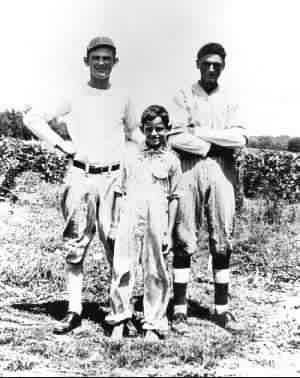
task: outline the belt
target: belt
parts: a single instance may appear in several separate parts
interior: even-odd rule
[[[78,168],[83,169],[86,173],[91,174],[99,174],[106,173],[120,169],[120,163],[116,163],[111,165],[103,166],[95,166],[91,164],[89,164],[76,160],[74,160],[73,163],[74,166]]]

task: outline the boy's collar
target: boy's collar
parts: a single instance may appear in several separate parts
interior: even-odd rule
[[[161,145],[159,148],[155,149],[151,147],[150,147],[144,142],[142,146],[142,150],[143,152],[158,153],[165,152],[167,149],[168,148],[167,145]]]

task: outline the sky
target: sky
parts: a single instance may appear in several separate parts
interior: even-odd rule
[[[195,66],[195,55],[203,43],[214,41],[224,44],[227,52],[227,64],[220,81],[235,97],[240,106],[243,120],[251,135],[281,135],[300,136],[300,99],[298,93],[300,85],[300,41],[299,0],[100,0],[1,0],[0,44],[2,55],[0,74],[0,108],[19,108],[26,104],[39,103],[46,106],[57,95],[70,93],[88,80],[89,73],[82,60],[89,40],[98,35],[109,35],[117,45],[120,62],[113,72],[113,82],[130,89],[139,113],[148,105],[154,103],[166,104],[180,87],[189,85],[200,78]]]

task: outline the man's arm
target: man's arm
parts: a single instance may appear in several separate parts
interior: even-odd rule
[[[194,135],[204,141],[218,145],[223,147],[227,147],[232,148],[245,146],[247,143],[247,139],[246,132],[244,128],[240,126],[233,126],[229,128],[217,130],[206,127],[195,127]]]
[[[206,141],[201,138],[191,134],[187,131],[182,131],[180,133],[168,136],[168,143],[173,149],[190,153],[204,157],[206,156],[210,149],[211,145],[208,141]]]
[[[205,125],[201,125],[201,127],[194,127],[194,134],[204,140],[222,147],[227,147],[231,148],[242,147],[247,144],[247,132],[241,120],[240,111],[238,106],[234,104],[226,104],[226,115],[223,121],[223,125],[212,125],[212,127],[208,127]]]
[[[136,113],[135,108],[131,99],[129,97],[127,100],[123,121],[124,123],[124,131],[126,140],[131,141],[138,144],[143,143],[145,138],[139,127],[139,123],[138,122]]]
[[[189,91],[181,90],[173,101],[173,112],[174,124],[173,133],[174,135],[169,138],[171,146],[177,149],[202,156],[206,156],[212,143],[224,147],[234,148],[246,146],[247,140],[247,134],[245,129],[241,125],[238,112],[238,107],[234,105],[227,105],[226,120],[225,118],[223,128],[220,128],[202,125],[198,127],[197,114],[193,114]]]
[[[65,153],[72,156],[75,152],[75,148],[73,144],[69,141],[65,141],[52,129],[48,123],[52,119],[62,115],[53,113],[51,114],[40,114],[33,111],[35,110],[31,110],[24,115],[24,123],[36,137],[45,142],[59,149]]]

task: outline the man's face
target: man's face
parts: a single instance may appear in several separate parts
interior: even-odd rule
[[[224,67],[224,63],[222,59],[219,55],[213,54],[215,55],[208,55],[201,58],[197,62],[197,68],[200,70],[201,74],[201,80],[203,83],[216,84]]]
[[[103,46],[96,49],[89,53],[89,57],[87,63],[90,68],[91,77],[95,79],[105,80],[109,79],[111,72],[113,67],[117,61],[115,57],[114,52],[108,47]]]
[[[166,143],[166,128],[163,122],[162,121],[161,117],[156,117],[153,121],[149,121],[143,126],[143,130],[145,135],[145,139],[146,143],[149,147],[157,149],[158,148]]]

